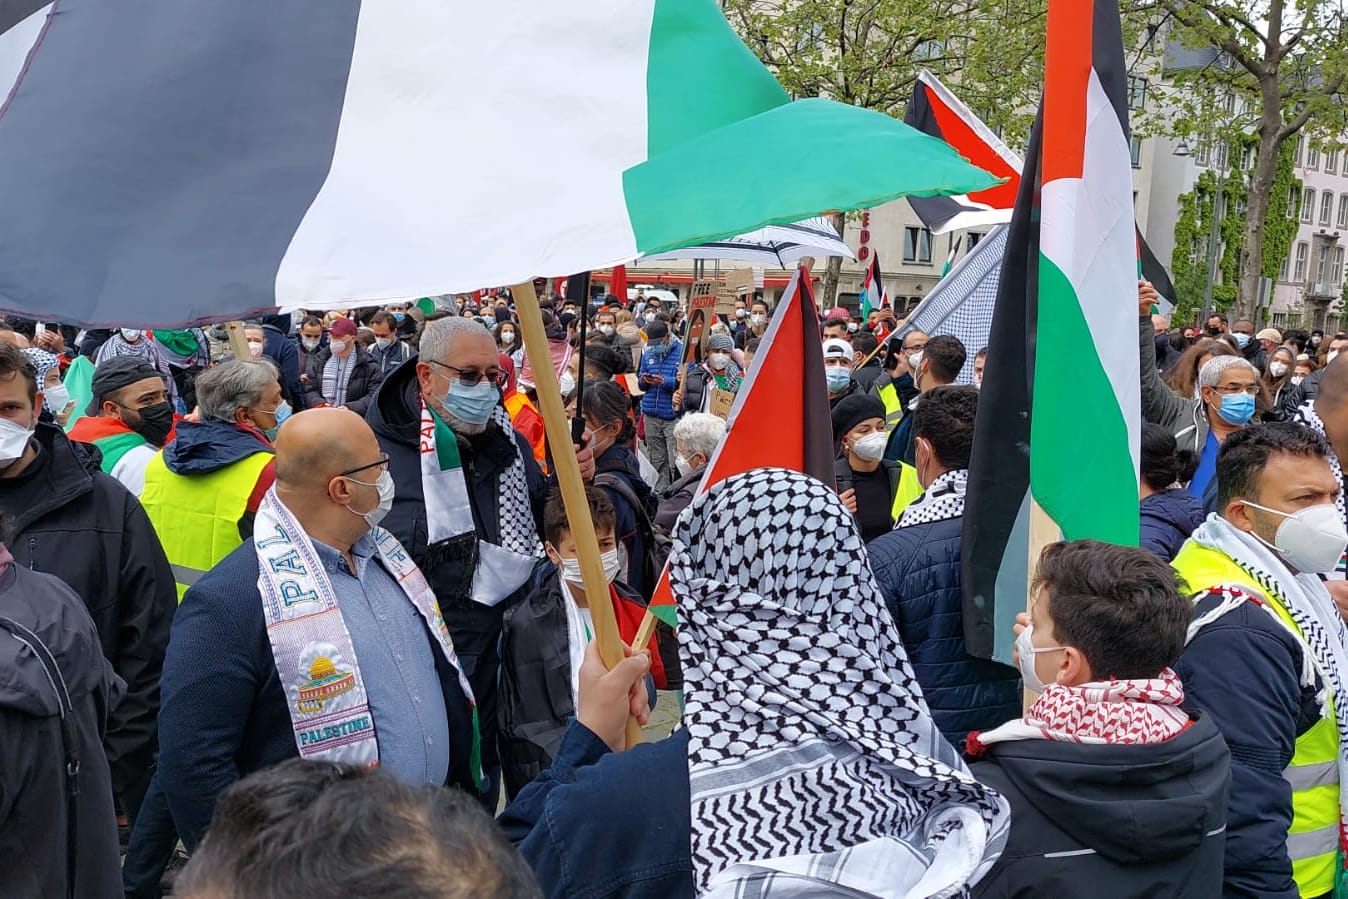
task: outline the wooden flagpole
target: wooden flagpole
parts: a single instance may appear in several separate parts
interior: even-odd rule
[[[594,628],[594,638],[604,662],[610,669],[624,658],[624,647],[620,636],[590,512],[555,369],[553,365],[533,283],[526,282],[512,288],[521,331],[534,375],[538,403],[544,419],[546,435],[552,454],[554,467],[576,548]],[[643,732],[635,718],[629,718],[627,726],[627,743],[629,747],[643,742]]]
[[[247,342],[243,322],[235,320],[226,322],[225,325],[228,341],[236,359],[246,361],[251,359],[251,354]]]

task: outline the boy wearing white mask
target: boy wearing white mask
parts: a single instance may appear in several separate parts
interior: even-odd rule
[[[579,671],[588,645],[594,636],[589,597],[585,593],[576,546],[560,491],[553,491],[544,508],[545,551],[555,568],[543,577],[524,600],[506,611],[502,625],[498,743],[506,794],[512,797],[550,765],[570,719],[574,717]],[[609,596],[623,641],[631,644],[645,614],[645,601],[617,577],[621,564],[615,532],[616,512],[603,490],[587,485],[586,494],[609,588]],[[659,652],[652,652],[652,678],[662,684],[666,676]]]
[[[1328,441],[1312,429],[1293,423],[1254,424],[1227,437],[1217,459],[1217,511],[1195,531],[1172,563],[1196,603],[1187,646],[1175,667],[1192,705],[1209,714],[1232,750],[1232,776],[1226,838],[1224,894],[1282,897],[1329,895],[1343,874],[1341,789],[1348,765],[1348,631],[1320,573],[1335,569],[1348,543],[1348,531],[1335,504],[1343,486],[1330,466]]]

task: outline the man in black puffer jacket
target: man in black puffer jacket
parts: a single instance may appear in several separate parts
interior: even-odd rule
[[[129,816],[134,817],[148,782],[155,755],[160,676],[177,598],[172,571],[151,524],[139,503],[117,480],[101,472],[95,449],[69,441],[58,427],[37,421],[42,405],[35,372],[21,351],[9,344],[0,344],[0,461],[0,514],[10,517],[10,549],[18,566],[59,576],[82,599],[95,623],[104,654],[127,686],[125,697],[110,714],[105,742],[115,792]]]
[[[965,647],[962,617],[961,540],[964,498],[979,392],[973,387],[939,387],[927,392],[913,413],[918,478],[927,491],[904,511],[895,530],[872,541],[867,548],[878,585],[894,620],[937,727],[950,742],[960,749],[969,731],[993,728],[1017,716],[1021,709],[1020,678],[1014,668],[969,655]]]

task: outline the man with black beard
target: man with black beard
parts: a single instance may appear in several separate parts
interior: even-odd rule
[[[100,470],[120,481],[138,499],[144,488],[146,466],[166,441],[173,427],[174,417],[166,381],[155,367],[138,356],[115,356],[97,366],[91,385],[93,396],[85,415],[75,423],[68,435],[72,441],[98,446]]]
[[[109,710],[105,744],[111,769],[113,790],[130,819],[135,816],[148,783],[155,755],[159,679],[177,600],[172,570],[149,520],[139,503],[117,480],[99,470],[96,452],[86,445],[69,440],[57,425],[38,421],[43,400],[33,367],[19,348],[0,343],[0,515],[11,521],[9,548],[17,566],[58,576],[84,601],[97,629],[102,651],[127,688],[124,698]]]

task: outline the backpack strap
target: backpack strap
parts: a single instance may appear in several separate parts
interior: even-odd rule
[[[15,620],[0,615],[0,627],[32,652],[42,666],[47,679],[58,702],[62,746],[65,763],[65,795],[67,810],[67,844],[66,848],[67,896],[74,898],[77,850],[77,799],[79,792],[80,759],[72,703],[64,677],[49,649],[35,633]]]
[[[644,502],[637,496],[625,479],[611,472],[600,472],[595,475],[593,482],[596,487],[606,487],[616,490],[633,509],[638,519],[638,524],[647,536],[654,534],[654,528]]]

